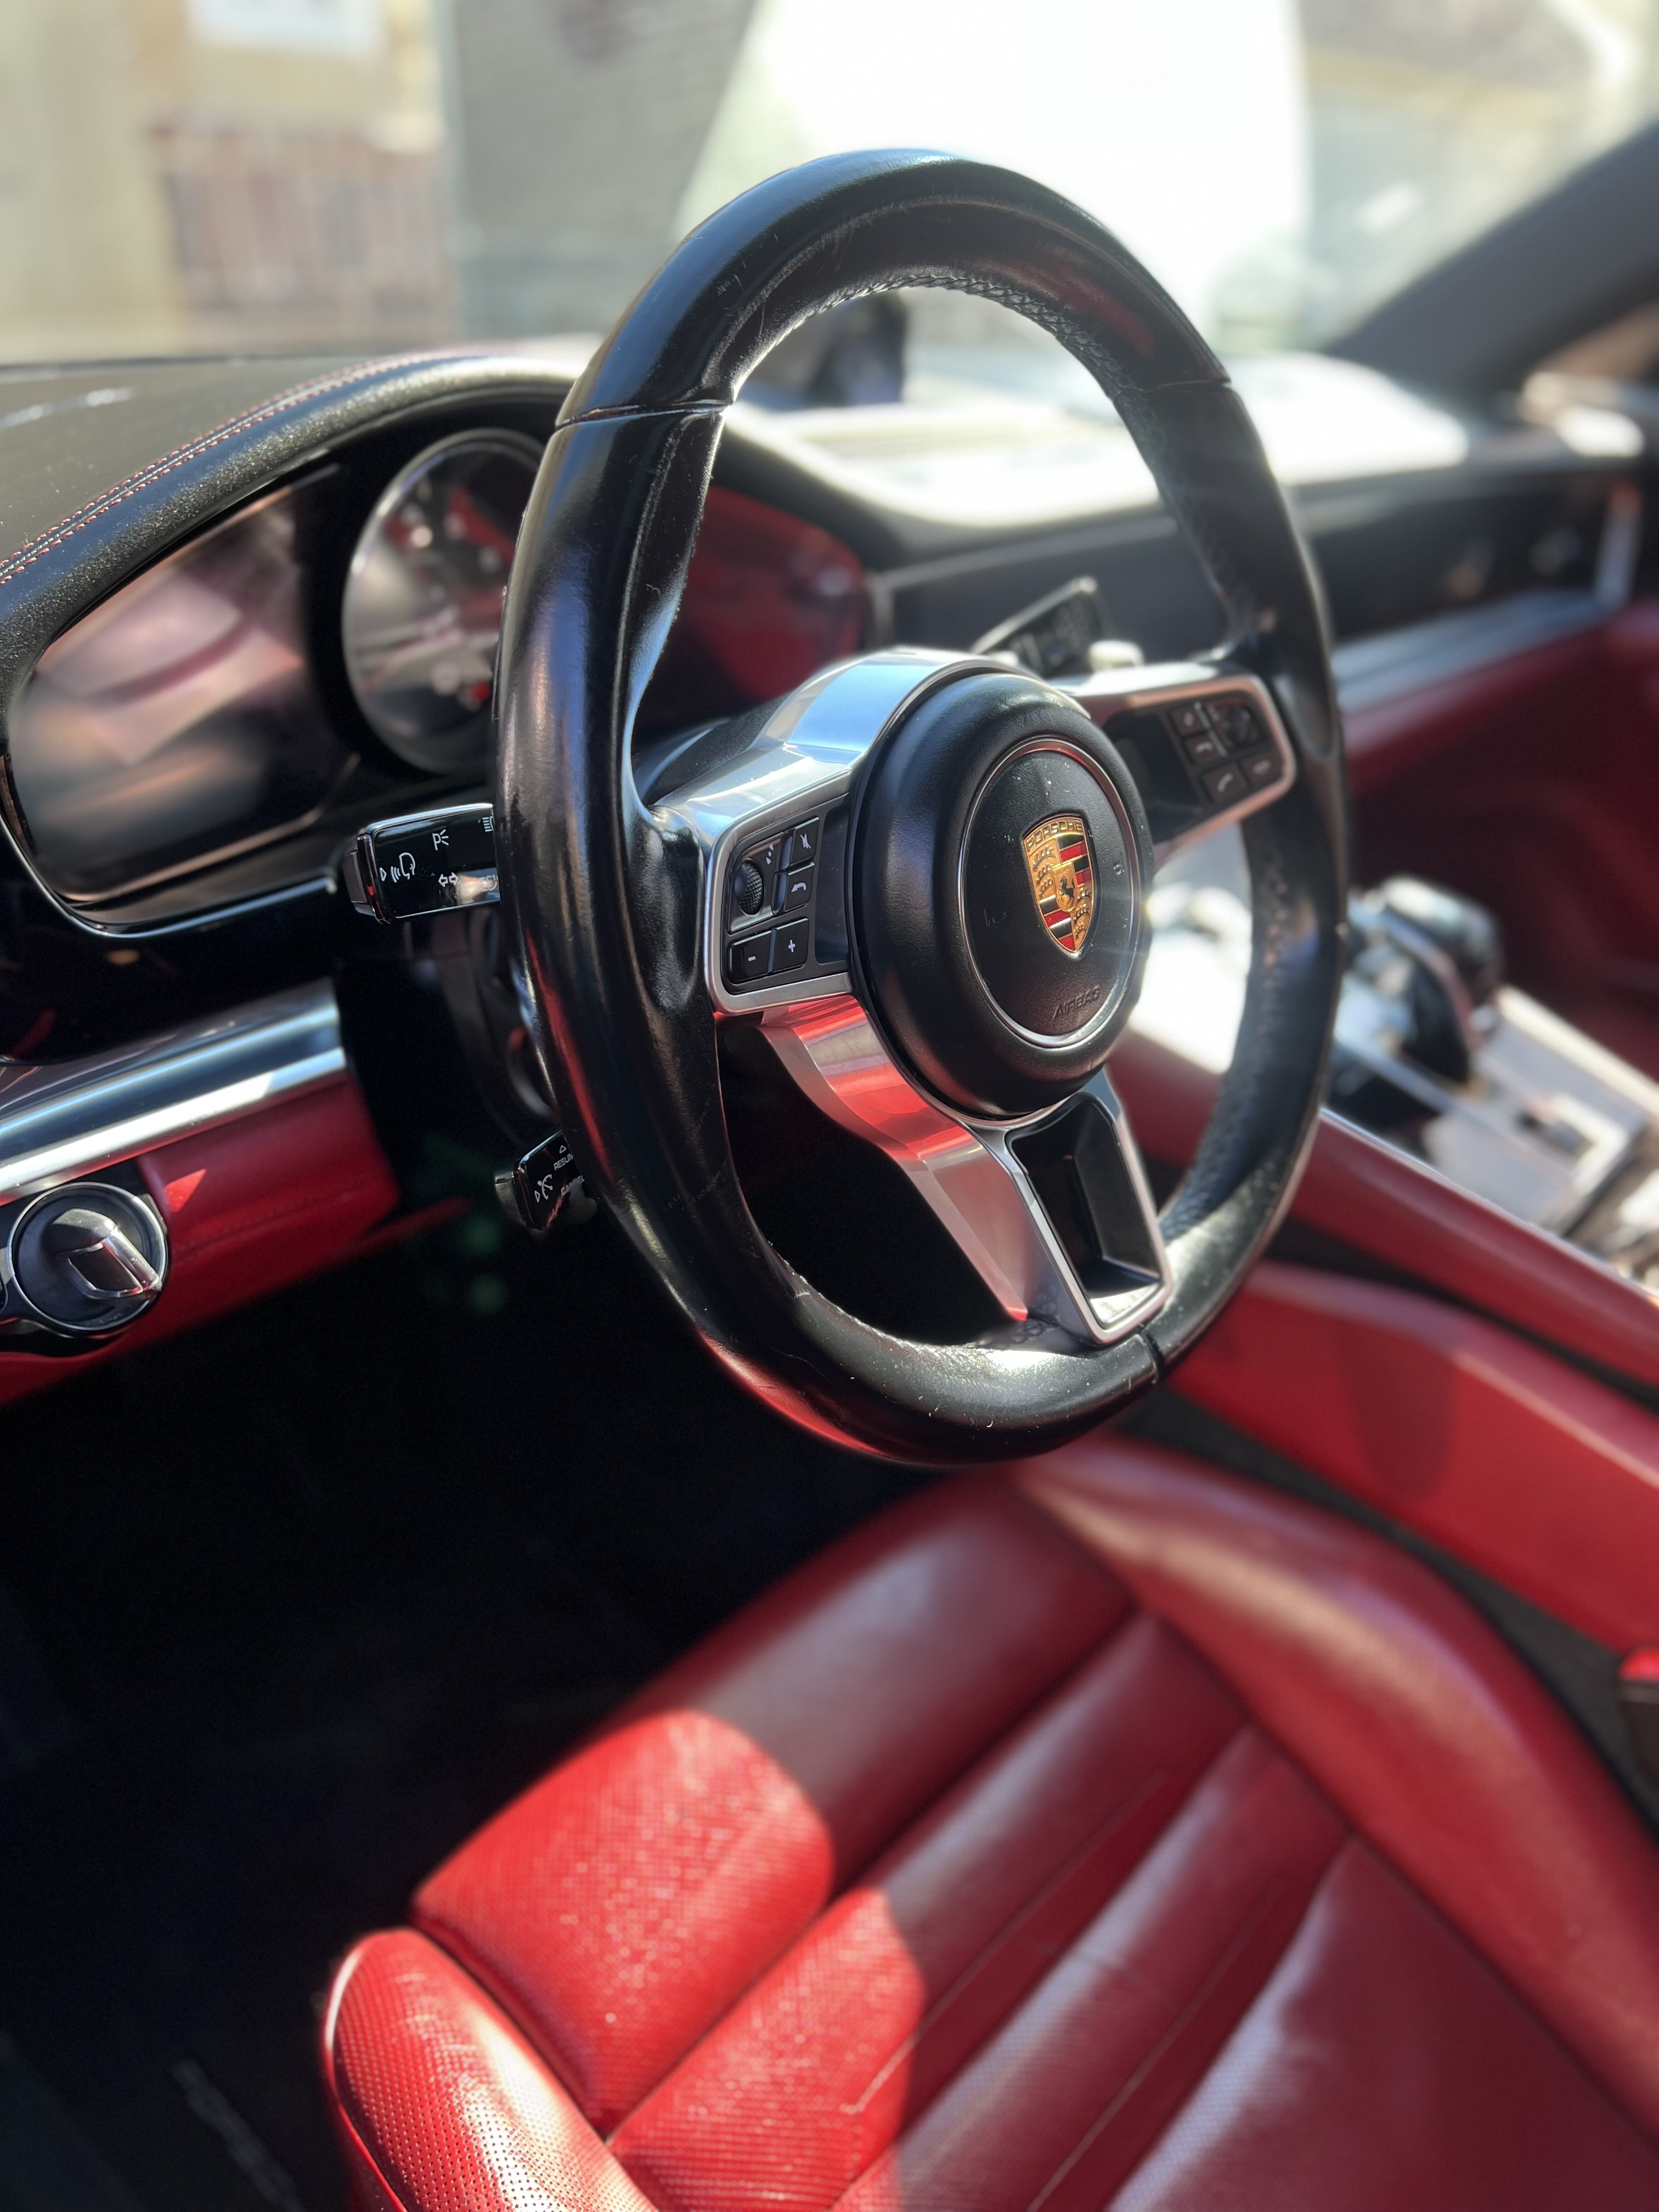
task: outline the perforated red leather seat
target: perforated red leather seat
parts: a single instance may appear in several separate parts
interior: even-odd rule
[[[1547,1692],[1458,1598],[1407,1556],[1346,1524],[1165,1453],[1113,1443],[928,1492],[863,1528],[731,1623],[461,1849],[418,1893],[410,1929],[371,1936],[340,1967],[325,2033],[325,2067],[360,2200],[414,2212],[741,2212],[839,2206],[858,2212],[1061,2212],[1091,2208],[1613,2208],[1659,2205],[1659,1853]]]

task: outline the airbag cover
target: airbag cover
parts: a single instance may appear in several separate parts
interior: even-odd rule
[[[1141,899],[1153,862],[1141,800],[1116,750],[1073,702],[1031,678],[989,672],[965,677],[920,703],[878,760],[860,812],[854,861],[854,919],[866,996],[894,1044],[931,1090],[971,1113],[993,1117],[1027,1115],[1066,1097],[1098,1067],[1134,1004],[1146,955]]]

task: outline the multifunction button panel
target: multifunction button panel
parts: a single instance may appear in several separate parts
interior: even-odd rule
[[[748,841],[727,864],[723,898],[722,979],[730,992],[745,993],[843,969],[847,959],[844,899],[839,880],[845,833],[840,815],[817,811]]]
[[[1270,787],[1280,779],[1281,762],[1250,702],[1240,697],[1183,701],[1167,709],[1167,719],[1203,800],[1218,808],[1234,805],[1254,791]]]
[[[1085,701],[1130,769],[1147,808],[1154,843],[1159,847],[1261,806],[1280,795],[1294,781],[1294,761],[1276,717],[1263,700],[1242,690],[1218,689],[1152,703],[1139,701],[1123,710],[1100,712],[1104,702]]]

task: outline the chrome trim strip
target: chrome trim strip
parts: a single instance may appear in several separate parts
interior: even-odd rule
[[[298,988],[143,1042],[123,1050],[48,1067],[0,1061],[0,1202],[101,1168],[168,1139],[240,1119],[285,1098],[341,1078],[348,1071],[333,983],[325,981]]]

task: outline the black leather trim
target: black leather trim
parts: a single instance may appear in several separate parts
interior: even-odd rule
[[[1212,355],[1148,276],[1093,219],[1025,179],[939,155],[835,156],[771,180],[710,218],[648,283],[569,397],[527,514],[509,593],[501,664],[498,795],[508,902],[532,982],[538,1039],[585,1170],[708,1348],[752,1389],[805,1425],[898,1457],[996,1456],[1056,1444],[1151,1384],[1212,1319],[1272,1229],[1312,1139],[1340,977],[1346,884],[1345,786],[1326,639],[1308,562],[1250,423]],[[763,348],[811,311],[860,291],[922,282],[995,297],[1042,322],[1091,368],[1116,402],[1224,600],[1235,658],[1273,684],[1299,759],[1298,786],[1250,831],[1257,927],[1244,1039],[1193,1171],[1170,1212],[1176,1295],[1156,1328],[1109,1349],[933,1346],[901,1341],[854,1320],[800,1280],[765,1243],[745,1207],[726,1146],[709,1006],[698,973],[698,855],[660,836],[640,802],[628,762],[632,717],[680,592],[726,404]]]
[[[774,177],[719,210],[690,234],[627,309],[568,397],[562,420],[696,404],[729,405],[744,376],[772,345],[812,313],[872,291],[904,285],[940,285],[998,299],[1057,334],[1113,394],[1183,382],[1224,384],[1224,368],[1167,295],[1094,219],[1056,195],[1001,169],[921,150],[833,155]]]

